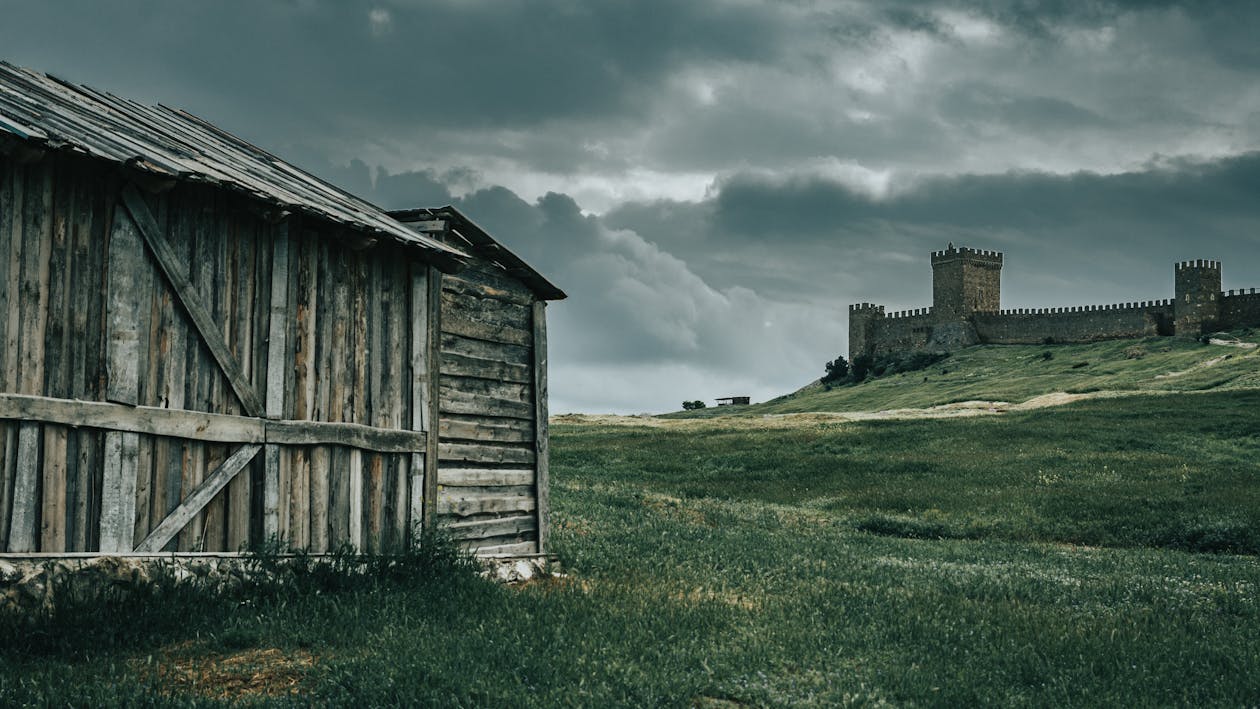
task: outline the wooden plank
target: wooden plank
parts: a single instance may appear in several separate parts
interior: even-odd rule
[[[11,302],[16,303],[18,290],[14,284],[17,277],[15,270],[20,274],[21,238],[14,238],[14,230],[21,231],[21,198],[22,170],[12,162],[0,162],[0,253],[10,257],[7,268],[0,272],[0,385],[8,386],[4,376],[7,364],[11,359],[9,341],[10,334],[16,336],[18,319],[9,309]],[[0,504],[0,550],[4,549],[5,536],[2,529],[7,523],[7,508]],[[4,499],[6,493],[0,490],[0,500]]]
[[[531,496],[451,496],[441,495],[438,502],[438,513],[444,515],[467,516],[475,514],[490,513],[521,512],[533,512],[536,508],[536,500]]]
[[[39,501],[38,495],[40,440],[40,424],[25,421],[20,424],[17,438],[15,471],[10,515],[8,552],[36,552],[39,537],[37,516]]]
[[[40,517],[40,550],[44,552],[59,552],[67,550],[66,536],[67,460],[67,445],[68,429],[62,426],[50,425],[44,427],[41,494],[42,498],[42,509]]]
[[[476,539],[523,534],[528,532],[532,532],[536,529],[537,521],[535,515],[522,515],[485,520],[447,523],[444,526],[455,539]]]
[[[51,251],[52,247],[52,170],[48,165],[42,164],[35,167],[27,186],[23,211],[26,222],[24,237],[27,241],[23,256],[20,298],[20,329],[21,335],[18,392],[29,394],[44,394],[45,338],[48,325],[48,307]]]
[[[127,185],[122,194],[124,204],[154,256],[161,270],[171,285],[196,329],[239,399],[245,412],[253,416],[263,416],[264,405],[229,348],[202,299],[193,288],[181,264],[167,243],[145,202],[133,185]]]
[[[271,419],[279,418],[283,415],[285,391],[285,376],[288,363],[286,359],[288,324],[288,271],[289,225],[285,223],[276,228],[273,246],[266,383],[266,416]],[[267,446],[263,490],[263,539],[270,540],[280,535],[280,492],[281,456],[279,447],[273,444]]]
[[[445,414],[451,414],[516,418],[526,421],[532,421],[536,415],[532,404],[518,399],[506,399],[489,395],[457,391],[444,388],[441,392],[440,409]]]
[[[483,299],[494,299],[521,305],[528,306],[533,302],[533,296],[529,291],[523,288],[504,288],[502,283],[491,283],[489,279],[480,276],[476,273],[466,269],[460,273],[445,279],[443,287],[444,291],[456,294],[470,296]]]
[[[289,456],[289,469],[291,473],[291,480],[289,501],[290,507],[287,527],[289,543],[293,549],[302,550],[308,549],[311,543],[310,530],[311,501],[310,496],[311,462],[309,450],[301,448],[290,448],[286,451]]]
[[[174,409],[72,400],[14,394],[0,394],[0,419],[34,420],[74,427],[86,427],[212,442],[264,442],[267,438],[267,423],[256,418]],[[338,427],[333,427],[326,437],[339,441],[348,435]],[[278,437],[280,442],[297,434],[283,430]],[[320,439],[317,431],[306,434],[315,439]],[[281,427],[289,422],[275,422]],[[365,439],[372,440],[371,435],[362,435]]]
[[[481,359],[532,367],[532,350],[526,346],[489,342],[451,334],[441,334],[441,352]]]
[[[328,511],[330,507],[330,465],[331,461],[330,450],[327,446],[315,446],[310,451],[310,501],[309,550],[314,553],[323,553],[329,551],[329,522]]]
[[[516,419],[448,414],[440,420],[439,431],[442,440],[455,439],[484,442],[533,443],[535,438],[532,422]]]
[[[135,406],[138,402],[140,348],[142,340],[147,339],[140,329],[140,311],[142,300],[140,273],[149,266],[145,262],[140,236],[134,224],[120,211],[116,211],[110,239],[108,260],[107,345],[106,362],[107,383],[106,400]]]
[[[6,291],[8,295],[6,315],[6,322],[10,324],[5,333],[4,348],[4,383],[5,391],[14,392],[18,390],[18,365],[21,328],[18,324],[22,322],[20,305],[21,281],[21,267],[25,242],[25,226],[22,207],[24,196],[26,170],[14,166],[8,193],[12,207],[9,228],[9,261]]]
[[[440,443],[439,453],[441,461],[483,463],[524,464],[535,464],[535,451],[530,448],[464,443],[452,443],[444,441]]]
[[[135,510],[135,493],[138,446],[138,433],[109,432],[105,434],[104,480],[101,491],[100,542],[100,551],[107,553],[126,553],[132,550]]]
[[[411,428],[408,412],[410,389],[408,381],[409,361],[409,310],[407,298],[410,276],[408,265],[404,262],[390,262],[389,275],[391,297],[387,304],[386,315],[387,320],[386,351],[388,357],[389,399],[388,426],[394,428]],[[409,499],[411,455],[393,455],[388,458],[387,475],[387,491],[389,498],[386,508],[389,548],[395,550],[407,548],[410,538]]]
[[[9,530],[11,519],[11,495],[13,491],[13,481],[16,474],[15,468],[17,455],[17,426],[3,421],[0,425],[0,553],[8,549],[9,535]]]
[[[290,445],[336,444],[384,453],[409,453],[425,449],[427,435],[422,431],[396,430],[377,428],[355,423],[338,423],[307,421],[286,421],[266,421],[266,440],[271,443]]]
[[[357,550],[364,550],[363,527],[363,499],[364,493],[363,486],[364,482],[363,469],[363,452],[357,449],[350,449],[348,460],[348,487],[347,491],[349,507],[348,518],[348,540],[351,546]]]
[[[458,317],[454,314],[450,317],[444,318],[442,325],[442,332],[482,340],[507,344],[528,345],[530,341],[530,333],[522,328],[503,322],[494,322],[466,317]]]
[[[257,444],[248,444],[241,447],[219,466],[168,515],[154,529],[135,549],[139,552],[157,552],[167,545],[204,507],[217,494],[251,461],[262,447]]]
[[[448,468],[441,469],[439,476],[439,484],[444,487],[481,486],[504,486],[533,485],[535,481],[535,471],[528,469]]]
[[[427,437],[423,481],[424,488],[422,497],[424,509],[422,517],[426,526],[431,528],[436,525],[437,516],[436,505],[439,462],[439,436],[434,425],[440,418],[440,336],[442,325],[441,293],[443,274],[431,265],[427,271],[426,280],[427,293],[424,304],[427,311],[427,321],[424,359],[427,372],[427,398],[428,409],[425,415],[426,428],[434,434]]]
[[[477,542],[465,543],[463,548],[475,550],[477,556],[482,557],[499,555],[508,556],[513,556],[538,553],[537,542],[531,541],[500,544],[484,544]]]
[[[497,360],[477,358],[444,351],[441,355],[442,361],[442,370],[444,374],[526,384],[530,382],[531,367],[524,364],[513,364]]]
[[[549,533],[549,434],[548,389],[548,352],[546,322],[546,302],[538,299],[533,306],[534,387],[533,400],[536,408],[535,425],[535,448],[536,490],[538,525],[538,551],[546,552]]]
[[[426,431],[430,405],[430,393],[433,385],[428,365],[429,336],[428,321],[428,284],[426,267],[414,262],[411,266],[409,290],[410,297],[408,314],[410,327],[409,354],[409,379],[411,386],[411,429],[419,431]],[[425,453],[415,453],[410,458],[409,527],[409,535],[420,528],[424,522],[425,476]]]

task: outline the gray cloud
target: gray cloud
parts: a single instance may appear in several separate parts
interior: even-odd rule
[[[945,0],[855,3],[723,1],[413,0],[174,3],[145,0],[32,2],[7,2],[0,37],[4,58],[139,99],[184,107],[387,208],[456,204],[573,295],[553,309],[556,406],[629,411],[672,408],[683,398],[780,393],[817,376],[820,364],[844,349],[845,305],[869,299],[897,308],[924,306],[931,297],[927,253],[950,240],[1007,252],[1004,296],[1008,305],[1062,305],[1164,297],[1171,292],[1171,262],[1185,258],[1223,258],[1227,287],[1258,286],[1260,152],[1260,6],[1222,0],[1202,3]]]

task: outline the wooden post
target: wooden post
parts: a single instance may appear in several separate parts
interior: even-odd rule
[[[107,311],[106,400],[133,405],[138,403],[140,344],[140,300],[149,293],[140,293],[140,274],[147,268],[140,234],[123,209],[116,209],[109,245],[107,276],[108,282]],[[105,434],[105,455],[101,495],[100,552],[131,552],[134,539],[135,496],[139,434],[110,431]]]
[[[273,250],[267,362],[265,414],[270,419],[282,418],[284,411],[286,371],[288,367],[286,338],[288,331],[288,270],[289,222],[284,222],[276,228]],[[263,484],[263,539],[269,541],[280,534],[279,522],[281,449],[277,444],[267,444],[265,455],[265,470]]]
[[[544,554],[549,532],[549,464],[547,360],[546,301],[536,300],[533,304],[533,347],[535,424],[536,490],[538,525],[538,552]]]
[[[427,301],[428,321],[425,351],[425,370],[427,374],[427,407],[425,424],[427,428],[423,481],[423,516],[425,527],[432,528],[436,526],[437,518],[438,460],[439,447],[440,385],[441,360],[440,355],[442,297],[441,299],[442,273],[430,265],[427,275]]]
[[[427,267],[415,263],[412,268],[410,290],[411,299],[409,315],[411,323],[410,364],[411,402],[411,429],[419,431],[432,429],[436,438],[436,429],[428,423],[430,396],[430,376],[428,368],[429,328]],[[425,476],[426,452],[415,452],[411,457],[408,537],[405,541],[409,544],[412,534],[425,522]]]

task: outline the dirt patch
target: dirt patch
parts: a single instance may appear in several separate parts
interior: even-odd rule
[[[317,665],[317,657],[304,650],[283,650],[276,648],[248,649],[230,653],[207,653],[191,642],[164,649],[159,656],[134,660],[133,664],[141,675],[154,679],[173,693],[185,693],[213,699],[227,700],[257,697],[283,697],[300,693],[300,684]]]

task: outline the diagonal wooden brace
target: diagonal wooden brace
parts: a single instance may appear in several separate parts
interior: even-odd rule
[[[129,184],[122,189],[122,201],[183,307],[240,401],[245,412],[250,416],[263,417],[264,409],[262,399],[246,377],[201,298],[192,285],[183,266],[163,235],[147,204],[135,186]]]
[[[262,447],[258,444],[247,444],[238,449],[186,497],[184,501],[162,520],[136,548],[137,552],[159,552],[253,459]]]

